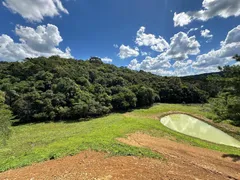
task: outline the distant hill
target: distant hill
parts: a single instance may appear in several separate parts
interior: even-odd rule
[[[221,77],[222,73],[220,72],[215,72],[213,73],[208,73],[196,75],[188,76],[181,77],[181,79],[186,81],[191,80],[206,80],[208,76],[216,75],[220,75]]]

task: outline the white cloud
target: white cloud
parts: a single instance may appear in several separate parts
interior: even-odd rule
[[[138,63],[137,59],[133,59],[128,66],[129,69],[135,70],[139,70],[140,69],[140,65],[142,64]]]
[[[141,51],[141,55],[143,56],[147,56],[149,53]]]
[[[170,40],[170,45],[165,49],[159,55],[155,57],[146,56],[143,61],[139,61],[134,58],[128,66],[128,68],[135,70],[142,70],[156,74],[164,76],[182,76],[213,72],[219,71],[217,66],[223,66],[234,62],[232,55],[239,54],[240,44],[240,25],[230,31],[229,32],[225,40],[221,42],[221,48],[217,50],[212,50],[208,53],[200,55],[198,55],[200,53],[200,45],[195,36],[188,36],[188,33],[180,32],[174,35]],[[157,38],[153,35],[149,34],[145,34],[145,28],[143,27],[137,32],[144,36],[137,36],[140,38],[135,41],[140,46],[144,45],[151,47],[155,42]],[[208,38],[214,37],[208,29],[205,29],[201,31],[201,36]],[[190,55],[197,55],[196,60],[187,60]],[[190,32],[195,31],[201,28],[193,28],[188,31]],[[172,59],[176,61],[172,65],[171,63]],[[200,27],[203,28],[203,26]]]
[[[177,26],[181,26],[181,27],[186,25],[190,23],[192,21],[190,16],[184,12],[177,14],[175,11],[173,21],[174,21],[174,25],[175,27]]]
[[[226,41],[221,42],[221,48],[217,50],[212,50],[209,52],[205,54],[200,55],[195,59],[197,60],[193,63],[193,67],[199,69],[208,69],[208,72],[213,71],[217,71],[217,67],[226,65],[233,61],[235,61],[231,58],[236,54],[239,54],[240,44],[240,40],[239,36],[240,30],[240,26],[238,26],[230,31],[229,32],[225,40]]]
[[[164,53],[161,54],[156,57],[152,57],[148,56],[141,62],[140,68],[144,70],[152,70],[159,69],[170,68],[171,66],[171,65],[168,58],[167,59]]]
[[[194,73],[194,69],[192,67],[192,60],[187,60],[189,55],[196,55],[200,53],[200,45],[195,36],[189,37],[185,32],[180,32],[172,36],[170,46],[168,43],[168,47],[164,49],[162,53],[155,57],[146,56],[144,60],[140,62],[136,59],[133,59],[127,67],[133,70],[142,70],[156,74],[164,76],[180,76],[189,75]],[[143,26],[138,32],[136,43],[139,45],[151,46],[156,43],[156,39],[154,35],[146,34],[144,33],[145,29]],[[177,61],[172,65],[170,62],[172,59]],[[190,31],[198,30],[198,28],[194,28]],[[139,31],[141,31],[141,36],[139,36]]]
[[[60,32],[58,31],[58,27],[54,26],[56,25],[49,24],[46,26],[39,26],[35,29],[34,29],[30,27],[26,27],[17,25],[15,29],[16,34],[20,37],[20,42],[27,45],[33,49],[34,50],[40,52],[47,52],[51,51],[54,47],[59,45],[59,43],[63,41],[62,37],[60,36]]]
[[[192,64],[193,61],[192,60],[189,60],[185,61],[176,61],[172,66],[175,68],[183,68]]]
[[[233,16],[238,17],[236,16],[240,16],[240,1],[238,0],[203,0],[202,7],[202,9],[198,11],[181,12],[180,14],[174,13],[174,18],[173,18],[175,27],[176,26],[183,26],[187,25],[193,21],[193,20],[206,21],[212,18],[216,17],[227,18]]]
[[[166,55],[173,59],[178,60],[183,60],[188,58],[188,55],[196,55],[200,53],[200,45],[195,36],[188,37],[188,35],[187,34],[183,32],[179,32],[172,37],[171,40],[170,46],[166,53]]]
[[[197,40],[195,36],[188,37],[187,33],[181,32],[180,32],[176,34],[171,38],[171,41],[170,46],[167,41],[160,36],[158,37],[160,38],[156,38],[156,36],[152,34],[146,34],[145,31],[145,27],[141,27],[137,32],[136,44],[139,46],[150,46],[152,50],[159,52],[167,51],[166,55],[173,59],[179,60],[183,60],[188,58],[188,55],[197,55],[200,51],[199,49],[200,45]],[[199,28],[195,28],[190,30],[191,31],[196,30]]]
[[[236,42],[240,42],[240,25],[234,28],[230,31],[229,31],[227,36],[224,42],[222,42],[221,41],[222,45],[230,44]]]
[[[28,57],[35,57],[44,56],[48,57],[54,55],[58,55],[65,58],[71,58],[71,52],[70,48],[66,48],[65,52],[64,52],[58,48],[57,48],[62,40],[62,37],[61,37],[57,27],[51,24],[46,25],[48,26],[39,26],[35,29],[34,29],[30,27],[16,26],[15,32],[19,37],[19,39],[20,43],[16,43],[12,38],[7,35],[4,35],[4,34],[0,36],[0,60],[5,61],[15,61],[24,59]]]
[[[236,65],[240,66],[240,62],[237,62],[233,65],[235,65],[238,66]]]
[[[23,18],[33,22],[41,22],[44,18],[45,17],[52,17],[60,15],[61,12],[68,14],[68,10],[63,7],[61,0],[4,0],[2,4],[14,13],[17,13],[21,15]]]
[[[169,59],[167,59],[164,53],[162,54],[161,54],[156,57],[152,57],[148,56],[140,63],[138,63],[138,61],[136,59],[132,60],[128,67],[129,68],[134,70],[138,70],[141,69],[147,71],[155,70],[157,69],[161,69],[170,68],[171,66]]]
[[[213,36],[210,31],[211,30],[206,29],[205,30],[201,30],[201,36],[205,38],[212,38]]]
[[[112,59],[107,57],[102,58],[100,59],[105,63],[112,63]]]
[[[175,76],[175,75],[174,71],[165,69],[156,69],[158,70],[154,70],[146,71],[160,76]]]
[[[137,32],[137,36],[135,42],[138,46],[150,46],[152,50],[159,52],[161,52],[168,48],[169,46],[169,45],[166,40],[162,37],[160,35],[157,39],[155,35],[151,34],[146,34],[145,31],[146,28],[145,27],[141,27]]]
[[[187,32],[188,36],[191,32],[196,31],[199,29],[197,28],[192,28]]]
[[[114,48],[118,48],[120,47],[116,44],[114,44],[113,46]]]
[[[120,51],[118,55],[121,59],[127,59],[125,58],[135,57],[139,56],[139,51],[138,53],[139,49],[137,48],[133,49],[128,46],[122,45],[121,45],[119,49]]]
[[[213,67],[217,68],[219,66],[223,66],[233,61],[232,56],[233,56],[238,53],[239,53],[240,45],[240,43],[232,43],[221,47],[220,49],[216,50],[212,50],[209,52],[205,54],[199,55],[196,59],[196,60],[193,64],[194,67],[197,68],[204,68]]]
[[[175,65],[172,66],[167,59],[163,59],[163,57],[159,56],[154,58],[148,57],[142,62],[140,63],[136,60],[138,59],[133,59],[129,65],[128,66],[129,69],[136,70],[141,70],[162,76],[181,76],[192,75],[194,74],[193,70],[191,66],[192,61],[191,60],[185,61],[187,62],[177,61],[175,64]],[[174,69],[172,69],[173,66],[176,68]]]

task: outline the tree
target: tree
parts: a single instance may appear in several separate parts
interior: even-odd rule
[[[130,90],[125,88],[121,89],[119,89],[121,90],[117,93],[113,95],[112,100],[112,104],[114,109],[117,110],[127,110],[133,108],[137,107],[136,106],[137,99],[135,94]]]
[[[12,119],[12,115],[11,112],[5,104],[4,106],[5,99],[5,95],[1,90],[0,93],[0,139],[2,144],[4,145],[6,144],[6,140],[10,137],[10,128],[9,130],[10,124],[10,120]]]
[[[237,53],[233,58],[234,59],[237,61],[240,61],[240,57]]]
[[[155,94],[153,89],[151,88],[147,88],[143,86],[133,86],[132,89],[135,94],[137,98],[137,106],[140,107],[149,106],[153,104],[155,100],[156,94]]]

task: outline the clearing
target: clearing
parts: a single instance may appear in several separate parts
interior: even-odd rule
[[[160,160],[147,158],[127,157],[106,157],[106,154],[89,151],[84,151],[77,155],[71,157],[71,156],[56,160],[44,162],[27,167],[10,171],[0,174],[0,179],[82,179],[97,179],[101,180],[116,179],[166,179],[193,180],[197,179],[210,180],[214,179],[223,180],[227,179],[232,180],[236,180],[240,179],[240,160],[234,159],[231,155],[227,155],[218,152],[175,142],[168,139],[152,137],[148,135],[140,133],[136,133],[124,138],[117,139],[120,141],[127,144],[139,147],[147,147],[156,152],[162,153],[167,160]]]
[[[163,126],[159,121],[159,117],[171,111],[178,111],[192,114],[230,134],[239,140],[239,135],[240,129],[224,123],[216,124],[204,118],[213,116],[203,107],[197,105],[191,106],[164,104],[160,104],[148,109],[136,110],[132,112],[123,114],[113,114],[108,116],[85,122],[62,123],[45,123],[17,126],[12,128],[13,134],[6,147],[0,150],[0,170],[5,172],[0,173],[0,179],[110,179],[205,179],[240,179],[240,151],[236,148],[212,143],[204,141],[175,132]]]

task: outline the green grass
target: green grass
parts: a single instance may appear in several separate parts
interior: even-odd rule
[[[189,106],[165,104],[159,104],[147,109],[136,110],[130,113],[124,114],[112,114],[108,116],[83,122],[67,123],[62,122],[58,123],[45,123],[24,125],[12,127],[12,135],[8,142],[8,145],[0,149],[0,171],[4,171],[13,168],[29,165],[35,162],[39,162],[50,159],[53,159],[69,155],[73,155],[78,153],[83,150],[91,149],[92,150],[106,152],[110,155],[136,156],[143,157],[162,158],[161,155],[145,148],[139,148],[131,146],[118,142],[116,138],[121,137],[125,137],[127,134],[139,131],[158,137],[166,136],[167,137],[173,137],[178,141],[191,144],[197,146],[215,150],[230,154],[240,155],[239,149],[222,145],[218,145],[187,136],[173,131],[165,127],[158,121],[153,118],[153,117],[169,111],[179,111],[202,115],[206,117],[213,115],[206,111],[199,105]]]

